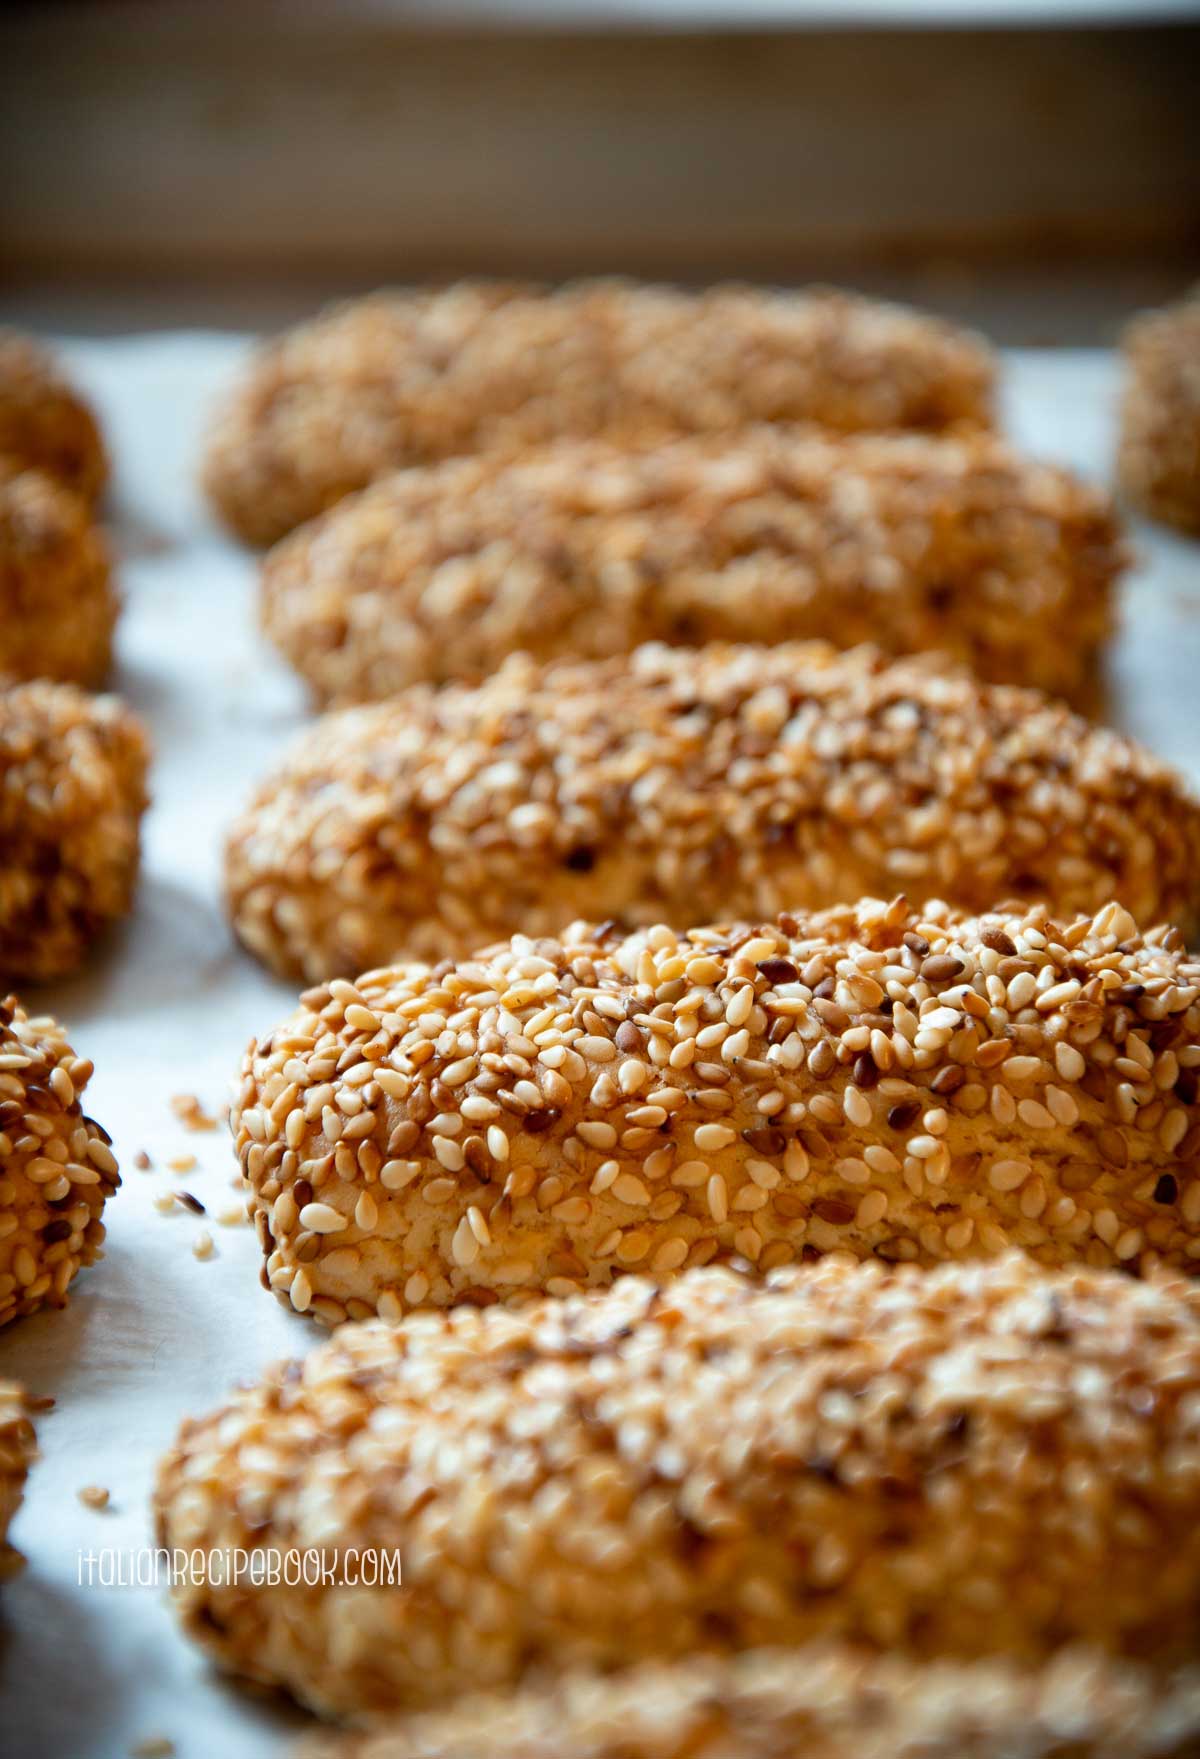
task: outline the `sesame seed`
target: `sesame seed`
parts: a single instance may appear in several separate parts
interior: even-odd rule
[[[697,1127],[693,1136],[695,1146],[702,1154],[719,1151],[736,1140],[736,1132],[726,1125],[712,1124],[704,1124]]]
[[[299,1218],[302,1227],[318,1234],[330,1234],[344,1230],[348,1225],[347,1218],[331,1205],[321,1202],[306,1203],[300,1211]]]
[[[843,1106],[847,1120],[858,1127],[864,1128],[870,1125],[873,1115],[870,1101],[863,1094],[860,1089],[854,1086],[847,1086],[843,1095]]]

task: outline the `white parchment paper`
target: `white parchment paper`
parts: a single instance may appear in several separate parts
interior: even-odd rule
[[[237,1203],[227,1134],[188,1135],[169,1110],[171,1095],[195,1092],[213,1112],[223,1106],[246,1039],[280,1019],[294,998],[234,948],[218,907],[221,833],[255,780],[306,717],[299,687],[256,635],[253,561],[216,530],[194,485],[196,457],[209,403],[236,370],[248,343],[236,335],[177,334],[63,344],[67,362],[99,406],[117,466],[109,513],[127,597],[115,684],[150,724],[156,753],[138,910],[81,978],[30,997],[69,1021],[74,1045],[97,1065],[86,1106],[113,1135],[125,1182],[109,1209],[106,1260],[81,1276],[67,1311],[41,1314],[0,1331],[0,1371],[58,1402],[38,1423],[42,1451],[12,1535],[29,1560],[25,1573],[0,1591],[0,1752],[4,1759],[120,1759],[150,1735],[169,1736],[180,1759],[271,1759],[286,1753],[305,1719],[219,1680],[178,1634],[162,1595],[148,1588],[88,1585],[87,1552],[129,1555],[151,1542],[148,1507],[154,1465],[184,1415],[203,1411],[277,1355],[302,1353],[321,1336],[262,1292],[252,1230],[218,1226],[214,1213]],[[1113,656],[1111,718],[1200,779],[1200,547],[1137,526],[1139,565],[1124,588],[1124,629]],[[1116,366],[1101,353],[1026,353],[1007,360],[1008,427],[1020,443],[1102,480],[1110,473]],[[158,1214],[152,1198],[170,1184],[188,1189],[209,1207],[209,1217]],[[85,1483],[110,1489],[110,1510],[89,1511],[76,1498]],[[191,1244],[206,1227],[217,1244],[212,1261],[195,1260]],[[196,1170],[172,1174],[166,1160],[191,1152]],[[153,1173],[134,1169],[138,1149],[153,1157]]]

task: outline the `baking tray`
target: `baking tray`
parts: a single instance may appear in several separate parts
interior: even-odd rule
[[[223,1107],[246,1040],[277,1022],[295,997],[234,948],[218,902],[221,835],[253,784],[307,717],[300,688],[255,633],[255,561],[216,530],[195,488],[195,463],[208,408],[243,360],[249,341],[235,334],[169,334],[62,343],[66,363],[98,405],[117,465],[110,515],[126,598],[115,684],[150,725],[156,752],[137,912],[76,980],[30,997],[68,1021],[76,1048],[97,1065],[87,1107],[113,1135],[125,1182],[109,1209],[106,1260],[81,1276],[68,1310],[28,1318],[0,1333],[0,1371],[58,1402],[38,1423],[42,1451],[12,1535],[29,1560],[25,1573],[0,1592],[0,1749],[18,1759],[123,1759],[138,1741],[164,1734],[182,1759],[279,1759],[304,1723],[297,1714],[221,1682],[177,1632],[161,1590],[98,1583],[152,1543],[147,1512],[154,1465],[184,1415],[212,1407],[235,1380],[254,1376],[273,1357],[307,1351],[322,1334],[282,1309],[259,1288],[257,1248],[250,1228],[218,1225],[214,1213],[237,1204],[227,1132],[188,1134],[170,1110],[172,1095],[196,1093],[211,1112]],[[1149,527],[1134,526],[1138,563],[1123,589],[1123,629],[1112,653],[1109,716],[1200,781],[1200,549]],[[1005,356],[1006,427],[1023,446],[1102,481],[1111,474],[1116,362],[1101,351],[1026,351]],[[210,1215],[158,1214],[153,1198],[172,1184],[200,1197]],[[76,1498],[85,1483],[109,1488],[112,1507],[96,1513]],[[201,1263],[190,1250],[202,1228],[214,1235],[216,1256]],[[195,1169],[173,1174],[167,1160],[194,1154]],[[152,1173],[134,1167],[139,1150],[153,1158]]]

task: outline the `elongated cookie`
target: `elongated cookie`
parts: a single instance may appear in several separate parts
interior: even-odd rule
[[[241,941],[275,971],[314,980],[346,976],[408,956],[440,962],[514,933],[555,936],[574,918],[683,925],[834,905],[865,895],[943,898],[978,912],[1008,899],[1048,901],[1057,912],[1093,911],[1117,897],[1141,924],[1170,921],[1191,932],[1200,899],[1200,806],[1169,769],[1133,742],[1035,694],[936,672],[929,663],[801,643],[683,650],[651,645],[614,660],[539,666],[517,655],[483,686],[411,691],[393,702],[330,715],[304,735],[231,831],[225,867],[230,914]]]
[[[1199,290],[1178,305],[1139,316],[1130,327],[1124,341],[1125,382],[1122,401],[1118,468],[1121,484],[1132,503],[1150,517],[1200,536],[1200,294]]]
[[[32,1016],[11,996],[0,1002],[0,1326],[45,1305],[63,1307],[78,1270],[97,1261],[106,1232],[101,1218],[106,1202],[121,1184],[109,1134],[82,1110],[81,1097],[95,1070],[91,1061],[76,1055],[60,1022],[48,1016]]]
[[[13,330],[0,328],[0,457],[21,468],[40,469],[91,503],[98,499],[108,477],[108,464],[98,424],[90,407],[64,378],[52,355],[33,339]]]
[[[79,496],[39,470],[12,468],[0,455],[0,677],[18,681],[45,678],[92,688],[102,685],[111,665],[113,633],[119,609],[106,542]]]
[[[470,1309],[344,1327],[302,1361],[281,1366],[209,1416],[187,1423],[157,1475],[158,1543],[224,1560],[250,1547],[299,1561],[277,1571],[182,1570],[172,1592],[187,1631],[229,1670],[285,1689],[322,1713],[361,1716],[453,1703],[467,1692],[509,1686],[529,1675],[833,1639],[925,1657],[1046,1659],[1071,1642],[1169,1669],[1194,1660],[1200,1632],[1200,1321],[1194,1284],[1141,1282],[1102,1271],[1049,1272],[1016,1253],[995,1264],[893,1269],[828,1260],[757,1285],[718,1270],[693,1271],[666,1290],[635,1277],[602,1294],[543,1301],[520,1313]]]
[[[1141,938],[1123,908],[1061,924],[1041,910],[973,919],[873,903],[760,927],[617,935],[576,926],[560,942],[520,938],[456,966],[394,968],[308,992],[295,1016],[248,1051],[231,1119],[271,1290],[329,1323],[423,1306],[567,1293],[636,1270],[665,1279],[685,1266],[733,1257],[760,1270],[832,1250],[927,1262],[1023,1248],[1042,1264],[1200,1265],[1200,966],[1168,931]]]
[[[510,1694],[478,1694],[445,1711],[413,1716],[364,1735],[312,1737],[302,1744],[303,1759],[503,1759],[1046,1759],[1184,1759],[1200,1752],[1200,1675],[1190,1668],[1165,1687],[1152,1670],[1074,1649],[1037,1668],[1000,1661],[915,1663],[823,1646],[726,1656],[707,1654],[675,1663],[648,1663],[611,1675],[575,1674]]]
[[[22,1566],[22,1557],[7,1541],[9,1527],[21,1504],[29,1466],[36,1457],[36,1440],[24,1388],[13,1380],[0,1380],[0,1581],[17,1572]]]
[[[893,654],[942,649],[988,680],[1028,685],[1085,703],[1094,691],[1097,654],[1112,627],[1112,585],[1126,556],[1108,499],[1058,468],[1029,462],[994,437],[859,436],[831,438],[760,426],[731,438],[690,438],[651,452],[630,453],[605,441],[567,442],[513,459],[462,459],[391,475],[291,535],[265,561],[262,580],[262,621],[275,644],[326,705],[384,699],[414,683],[485,679],[514,650],[539,658],[609,656],[654,638],[692,647],[712,640],[777,641],[819,637],[845,648],[870,640]]]
[[[0,682],[0,980],[42,982],[71,973],[81,964],[92,941],[131,908],[140,859],[140,820],[147,804],[148,739],[141,721],[115,696],[93,697],[70,685],[38,681],[6,688]]]
[[[724,285],[699,293],[603,280],[548,291],[479,282],[430,291],[384,293],[334,308],[260,349],[220,413],[210,438],[203,476],[210,495],[229,526],[250,542],[268,543],[388,470],[495,447],[513,451],[564,435],[607,434],[623,440],[681,433],[731,431],[754,421],[811,422],[838,431],[903,428],[933,431],[991,420],[994,361],[983,339],[925,315],[837,292],[775,293]]]

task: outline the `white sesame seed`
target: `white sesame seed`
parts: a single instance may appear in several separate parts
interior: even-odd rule
[[[299,1213],[299,1219],[302,1227],[314,1233],[325,1235],[342,1231],[349,1225],[347,1218],[332,1206],[323,1202],[312,1202],[302,1207]]]

